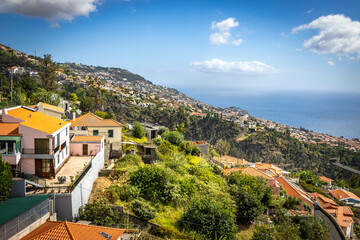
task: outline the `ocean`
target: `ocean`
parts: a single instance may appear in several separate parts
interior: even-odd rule
[[[252,116],[270,120],[295,127],[303,127],[307,129],[340,137],[351,138],[360,138],[360,94],[343,94],[305,93],[272,93],[256,95],[233,94],[229,95],[214,92],[184,89],[182,92],[193,98],[212,105],[220,107],[226,107],[235,106],[245,110]]]

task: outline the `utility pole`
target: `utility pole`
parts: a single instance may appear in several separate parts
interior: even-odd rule
[[[1,87],[0,98],[0,102],[2,102],[3,94],[3,80],[1,77],[0,81]]]
[[[11,73],[11,105],[13,102],[13,71],[14,71],[12,68]]]

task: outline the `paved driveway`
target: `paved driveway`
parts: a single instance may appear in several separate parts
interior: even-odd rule
[[[317,217],[322,219],[326,221],[326,223],[330,226],[331,234],[331,235],[330,239],[333,240],[342,240],[342,239],[335,226],[328,217],[319,210],[315,210],[314,216],[315,215]]]

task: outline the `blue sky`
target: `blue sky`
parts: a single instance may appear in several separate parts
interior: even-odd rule
[[[230,1],[199,1],[151,0],[145,1],[97,0],[1,0],[0,5],[0,43],[28,53],[40,55],[50,53],[57,62],[74,62],[87,64],[125,68],[146,78],[154,83],[178,88],[185,91],[189,89],[198,89],[227,94],[235,93],[250,94],[258,94],[276,92],[360,92],[360,2],[355,0],[351,1]]]

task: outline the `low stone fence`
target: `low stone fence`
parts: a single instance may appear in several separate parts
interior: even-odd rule
[[[329,220],[333,223],[337,230],[339,234],[342,239],[343,240],[347,240],[346,236],[345,235],[338,223],[332,215],[330,214],[324,209],[322,207],[318,205],[319,206],[317,206],[320,211],[326,216],[327,216]]]

